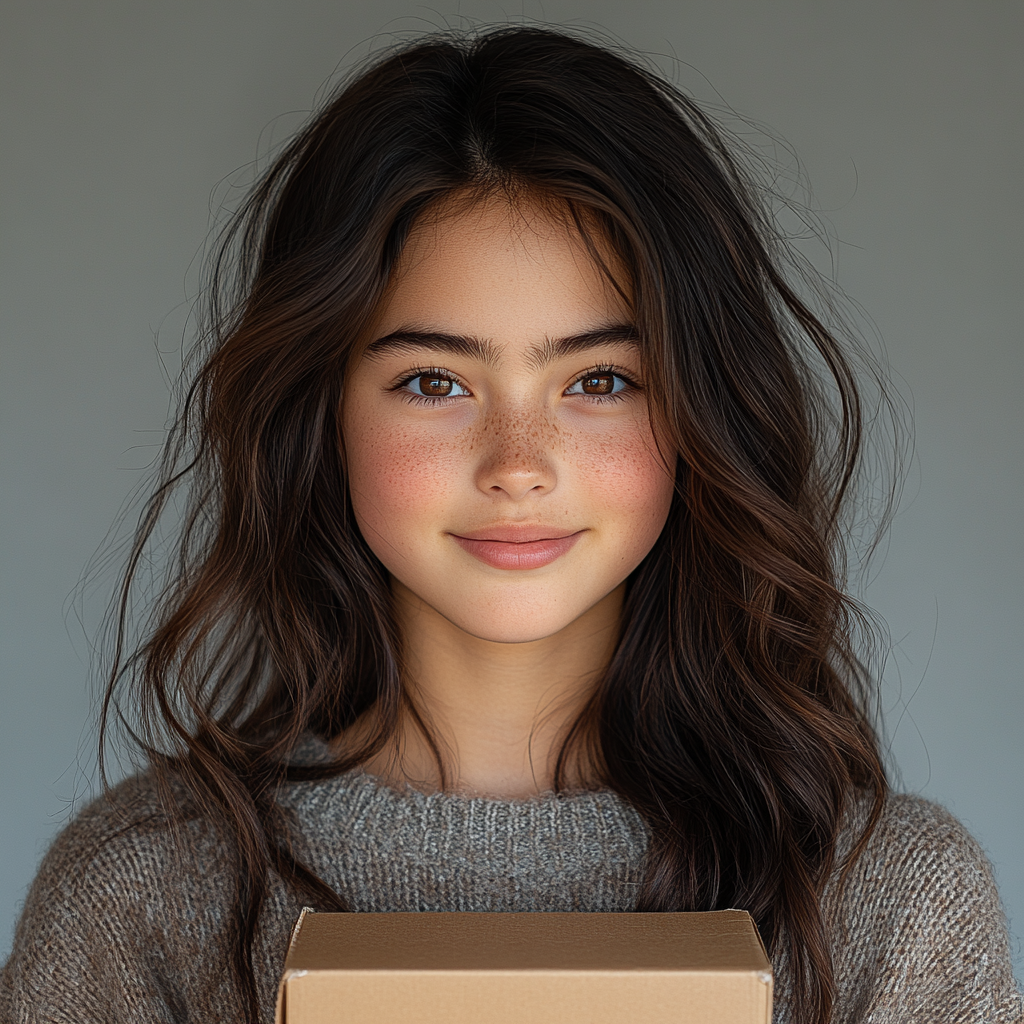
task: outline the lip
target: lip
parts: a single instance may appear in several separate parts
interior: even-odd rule
[[[523,570],[537,568],[550,564],[572,548],[584,531],[572,531],[551,527],[509,525],[450,535],[462,548],[479,560],[495,568],[510,570]]]

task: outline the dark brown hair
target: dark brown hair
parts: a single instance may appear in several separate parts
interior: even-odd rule
[[[342,900],[300,860],[274,796],[285,780],[320,780],[350,769],[384,745],[402,707],[400,638],[393,623],[388,576],[357,531],[348,496],[339,429],[345,368],[413,222],[433,203],[468,189],[501,186],[557,200],[583,230],[601,230],[629,273],[652,413],[676,455],[676,494],[663,535],[629,580],[620,645],[558,761],[561,785],[572,750],[586,747],[605,784],[638,808],[651,833],[639,911],[749,909],[770,949],[789,955],[797,1020],[825,1022],[835,997],[829,939],[820,904],[845,809],[857,793],[867,795],[874,827],[887,786],[869,715],[867,681],[852,648],[857,608],[844,594],[841,522],[862,445],[862,412],[855,377],[843,348],[784,278],[773,231],[738,164],[707,115],[659,76],[608,48],[545,29],[506,28],[470,37],[432,37],[391,53],[347,83],[272,164],[237,215],[212,271],[213,314],[200,365],[166,449],[162,482],[143,516],[122,594],[118,648],[102,715],[124,711],[180,815],[201,813],[223,824],[238,870],[233,923],[240,1002],[253,1020],[259,1014],[251,953],[271,871],[322,909],[345,909]],[[192,487],[176,570],[134,655],[124,656],[132,581],[166,505],[181,483]],[[332,739],[372,706],[381,725],[362,750],[329,764],[295,765],[292,754],[305,735]]]

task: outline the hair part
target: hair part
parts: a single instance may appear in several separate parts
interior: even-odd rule
[[[251,957],[271,871],[322,909],[344,910],[344,901],[303,862],[275,795],[285,782],[324,780],[349,770],[383,750],[410,704],[403,690],[401,641],[392,614],[388,575],[359,534],[349,500],[340,430],[345,376],[414,223],[441,204],[499,194],[555,204],[612,281],[624,272],[640,338],[653,422],[675,464],[675,496],[663,535],[629,579],[620,644],[558,757],[557,783],[563,785],[581,759],[642,814],[652,835],[637,910],[749,909],[771,952],[785,952],[793,968],[795,1018],[825,1024],[834,1000],[830,939],[819,901],[836,863],[836,840],[855,794],[866,794],[872,813],[851,857],[861,850],[881,810],[887,787],[870,715],[870,683],[853,647],[860,612],[845,594],[841,526],[862,447],[863,421],[855,374],[839,342],[784,280],[771,228],[721,134],[695,104],[656,75],[605,48],[547,29],[507,28],[475,36],[432,37],[389,54],[343,87],[281,154],[242,206],[212,267],[209,342],[165,451],[161,483],[143,515],[121,593],[118,644],[103,709],[103,731],[128,690],[138,711],[134,733],[177,816],[202,815],[222,830],[235,859],[234,968],[243,1010],[254,1020],[259,1008]],[[132,581],[167,502],[180,485],[191,492],[176,566],[138,651],[125,658]],[[372,708],[374,725],[359,748],[330,761],[297,764],[293,753],[307,735],[333,740]],[[622,265],[606,266],[604,242]]]

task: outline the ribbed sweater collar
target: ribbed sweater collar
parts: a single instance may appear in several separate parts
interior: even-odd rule
[[[398,789],[358,770],[317,785],[295,785],[282,795],[282,802],[296,813],[310,856],[321,865],[354,911],[622,911],[634,908],[647,842],[647,831],[638,813],[613,792],[545,793],[529,799],[508,800],[443,793],[424,794],[411,788]]]

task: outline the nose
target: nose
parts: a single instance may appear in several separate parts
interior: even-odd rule
[[[480,459],[476,474],[477,487],[491,496],[504,494],[516,502],[531,494],[538,496],[551,491],[556,483],[554,451],[558,437],[557,430],[539,410],[532,414],[521,410],[493,415],[484,424]]]

